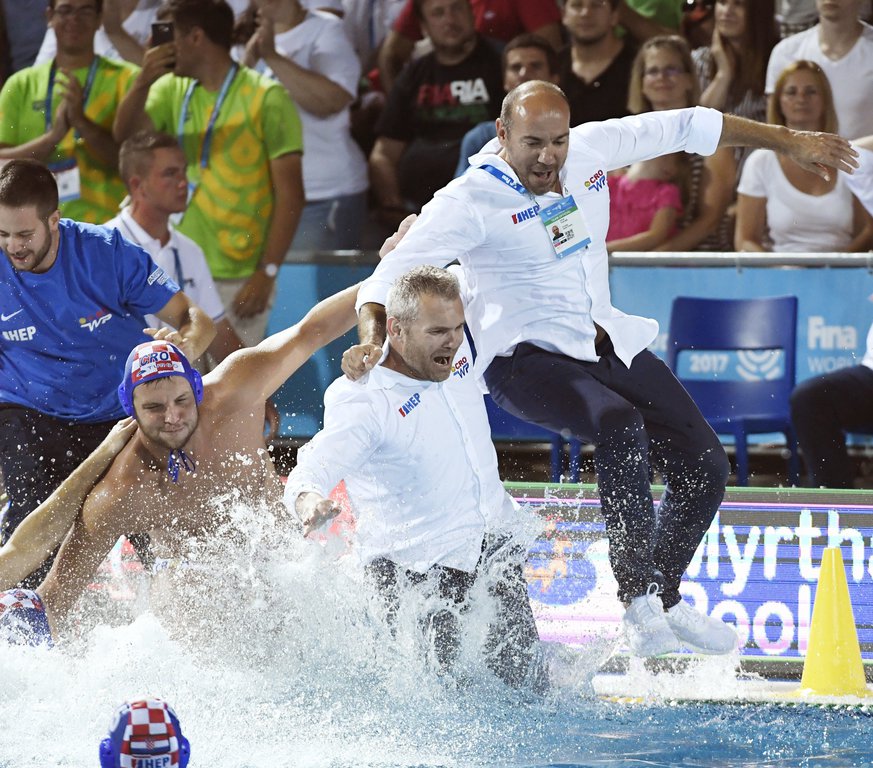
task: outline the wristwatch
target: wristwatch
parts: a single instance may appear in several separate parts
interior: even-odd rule
[[[273,263],[266,263],[262,268],[267,277],[274,279],[278,274],[279,268],[277,264]]]

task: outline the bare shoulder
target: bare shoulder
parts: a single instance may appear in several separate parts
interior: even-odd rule
[[[104,476],[87,496],[82,509],[81,522],[89,530],[101,532],[118,529],[119,535],[127,530],[129,522],[137,517],[137,512],[142,509],[143,495],[148,493],[148,489],[144,485],[143,465],[136,452],[139,441],[136,435],[122,451]]]

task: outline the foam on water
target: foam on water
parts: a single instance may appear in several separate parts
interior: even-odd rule
[[[475,648],[484,631],[485,617],[476,617],[460,659],[464,684],[439,679],[422,660],[421,635],[414,615],[401,613],[393,640],[380,619],[379,603],[366,586],[357,563],[293,532],[277,530],[272,517],[238,508],[228,528],[208,546],[190,545],[215,577],[204,581],[202,572],[181,570],[169,575],[175,600],[164,599],[126,625],[97,624],[55,650],[0,646],[0,767],[96,766],[97,748],[116,706],[125,699],[152,693],[173,703],[192,746],[192,765],[234,768],[290,766],[380,768],[407,766],[610,766],[868,765],[867,747],[870,719],[855,712],[760,707],[676,706],[668,703],[618,704],[590,697],[590,682],[603,656],[563,653],[559,686],[545,699],[504,687],[477,663]],[[733,661],[709,660],[680,676],[653,676],[642,667],[633,671],[643,691],[671,685],[668,696],[690,687],[732,685]]]

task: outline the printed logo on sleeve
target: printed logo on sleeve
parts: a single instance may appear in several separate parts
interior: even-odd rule
[[[470,370],[470,363],[466,355],[453,364],[451,371],[451,375],[462,379]]]
[[[607,177],[604,171],[601,169],[591,176],[584,184],[587,191],[598,191],[606,185],[607,181]]]
[[[170,277],[162,268],[158,267],[149,276],[147,280],[148,285],[153,285],[156,281],[158,285],[164,285]]]

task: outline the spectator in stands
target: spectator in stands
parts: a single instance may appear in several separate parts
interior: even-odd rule
[[[102,24],[97,30],[94,40],[95,53],[114,60],[124,60],[140,65],[145,47],[151,33],[151,25],[155,20],[161,0],[103,0]],[[55,55],[57,43],[54,31],[50,28],[44,37],[35,62],[40,63],[51,60]]]
[[[801,32],[815,25],[818,21],[818,13],[816,0],[779,0],[776,18],[778,24],[780,38],[784,38]]]
[[[467,131],[486,119],[495,120],[499,112],[503,93],[500,55],[475,31],[470,0],[415,0],[415,7],[423,28],[433,42],[434,52],[411,63],[397,80],[377,125],[377,139],[370,157],[371,181],[377,197],[383,223],[395,228],[410,211],[424,205],[436,191],[452,179],[458,160],[461,140]]]
[[[264,336],[279,266],[291,244],[303,206],[300,117],[282,85],[234,62],[230,55],[234,22],[233,9],[223,0],[169,0],[165,6],[174,25],[175,42],[148,49],[142,70],[119,108],[113,131],[119,141],[144,128],[183,133],[180,141],[188,162],[190,202],[178,229],[202,247],[233,326],[246,345],[253,346]]]
[[[735,247],[739,251],[807,252],[852,252],[868,249],[873,239],[870,217],[849,189],[845,175],[832,172],[828,181],[802,168],[788,158],[768,150],[756,150],[750,155],[740,181]],[[769,122],[792,129],[837,132],[838,124],[828,79],[819,65],[813,62],[799,61],[789,65],[778,78],[769,115]]]
[[[143,250],[125,241],[117,232],[60,218],[57,184],[48,169],[37,161],[20,159],[8,162],[0,171],[0,293],[2,341],[0,348],[0,463],[10,501],[5,523],[7,533],[15,529],[102,440],[117,419],[125,415],[117,400],[117,384],[122,376],[128,348],[147,340],[145,314],[152,313],[179,331],[150,331],[151,336],[177,343],[195,358],[205,350],[215,333],[209,317],[189,300]]]
[[[130,196],[130,204],[104,226],[120,231],[124,238],[145,250],[152,258],[215,323],[216,335],[207,350],[216,363],[244,346],[226,318],[224,308],[209,271],[203,251],[193,240],[176,230],[170,221],[172,215],[185,212],[188,188],[185,157],[175,138],[168,134],[142,131],[123,142],[119,155],[119,169]],[[146,318],[151,327],[162,327],[161,320],[149,314]]]
[[[784,39],[773,49],[767,69],[766,92],[773,99],[777,79],[791,62],[805,60],[817,63],[822,69],[831,85],[836,113],[842,135],[851,139],[873,133],[873,110],[869,107],[873,101],[873,28],[860,20],[859,13],[863,0],[817,0],[820,22],[808,30]]]
[[[776,42],[774,22],[774,0],[716,0],[714,11],[715,25],[710,46],[695,49],[692,54],[701,88],[700,104],[761,122],[766,120],[766,99],[764,88],[767,65],[771,51]]]
[[[546,40],[532,33],[525,33],[512,39],[503,50],[502,55],[504,89],[507,93],[520,84],[532,80],[543,80],[557,84],[558,76],[558,58],[556,52]],[[465,172],[469,166],[468,158],[477,153],[487,142],[496,137],[496,122],[491,120],[480,123],[469,131],[462,140],[458,164],[455,173],[456,178]]]
[[[732,250],[733,221],[726,214],[733,194],[735,171],[732,147],[720,147],[713,155],[706,157],[698,155],[679,155],[680,170],[678,176],[683,194],[683,213],[679,221],[679,231],[656,249],[663,251]],[[629,90],[628,107],[631,113],[677,109],[697,105],[699,88],[688,44],[680,36],[660,36],[645,41],[634,62]]]
[[[571,113],[571,127],[587,122],[627,115],[628,87],[636,49],[635,43],[626,35],[622,37],[618,36],[620,0],[566,0],[563,12],[563,24],[571,42],[560,54],[559,84],[568,97]]]
[[[653,250],[666,242],[676,233],[678,220],[682,213],[681,191],[677,182],[680,172],[680,159],[675,155],[667,155],[633,163],[625,172],[609,173],[608,180],[610,195],[610,224],[606,239],[608,252]]]
[[[246,48],[246,64],[270,68],[267,73],[283,84],[299,110],[304,138],[303,179],[306,202],[292,245],[297,250],[334,250],[359,248],[362,229],[366,219],[368,178],[366,157],[351,136],[349,107],[355,96],[360,76],[360,63],[351,48],[341,20],[330,13],[305,11],[298,0],[255,0],[262,21]]]
[[[0,33],[0,44],[5,43],[5,52],[0,58],[8,57],[6,63],[7,67],[6,76],[32,65],[46,31],[46,0],[0,0],[0,23],[4,28]],[[0,87],[4,79],[0,73]]]
[[[393,25],[406,3],[406,0],[344,0],[344,19],[346,30],[365,72],[375,67],[377,63],[377,56],[383,42],[388,35]]]
[[[809,484],[814,487],[851,488],[855,485],[844,433],[854,431],[873,432],[873,324],[866,339],[866,352],[860,364],[806,380],[799,384],[791,395],[791,415],[809,476]],[[873,216],[873,135],[853,143],[860,154],[860,167],[847,180],[851,189],[869,214]]]
[[[51,61],[22,70],[11,77],[0,92],[0,159],[32,158],[47,162],[57,178],[61,196],[61,211],[64,216],[91,223],[100,223],[113,216],[124,195],[124,188],[116,169],[118,146],[110,132],[117,108],[133,79],[136,69],[128,64],[109,60],[94,54],[94,36],[101,20],[102,0],[52,0],[49,7],[49,24],[58,37],[57,56]]]
[[[473,11],[476,32],[489,40],[504,44],[520,33],[531,32],[546,39],[557,51],[561,46],[560,10],[555,0],[469,0]],[[386,93],[390,91],[402,68],[412,55],[416,40],[421,38],[421,17],[416,8],[417,0],[407,0],[405,5],[383,43],[378,59],[381,83]]]

